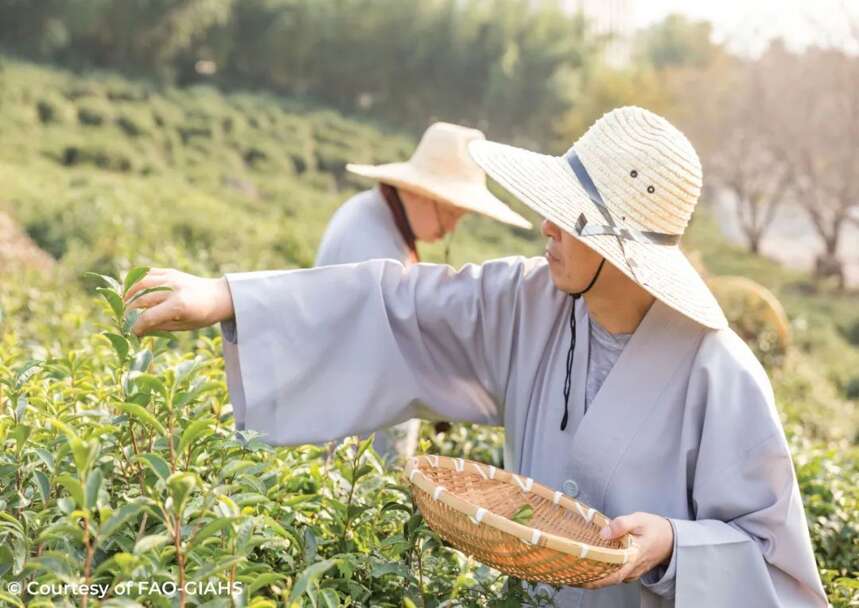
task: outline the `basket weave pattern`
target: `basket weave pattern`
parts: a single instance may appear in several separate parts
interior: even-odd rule
[[[410,460],[406,469],[416,503],[428,525],[455,548],[502,572],[525,580],[563,585],[577,585],[598,580],[618,570],[636,550],[629,535],[617,540],[604,540],[598,533],[608,520],[601,514],[581,503],[526,478],[473,461],[436,456],[418,456]],[[510,519],[526,503],[533,508],[533,515],[524,526]]]

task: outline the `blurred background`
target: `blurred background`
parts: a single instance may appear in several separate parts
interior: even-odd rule
[[[707,277],[739,334],[751,344],[770,372],[794,453],[821,571],[835,605],[859,605],[859,463],[859,3],[850,0],[693,2],[676,0],[0,0],[0,335],[9,367],[19,358],[47,358],[81,346],[101,311],[82,272],[118,273],[138,264],[173,266],[200,273],[310,266],[325,223],[340,203],[368,184],[344,172],[346,162],[380,163],[408,158],[425,127],[438,119],[477,127],[494,139],[550,153],[563,153],[601,113],[620,105],[638,104],[668,117],[691,138],[704,163],[705,192],[682,246]],[[454,265],[510,254],[539,255],[544,244],[538,230],[526,232],[469,216],[460,226],[451,252]],[[426,434],[440,450],[488,460],[500,458],[500,432],[456,425],[447,435]],[[442,245],[420,247],[424,259],[439,261]],[[176,348],[194,348],[192,336],[177,338]],[[537,219],[513,201],[516,211]]]

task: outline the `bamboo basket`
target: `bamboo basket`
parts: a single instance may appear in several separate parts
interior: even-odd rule
[[[609,522],[605,516],[584,504],[534,481],[495,467],[472,461],[432,455],[423,455],[410,458],[405,469],[415,501],[427,524],[453,547],[506,574],[529,581],[572,586],[595,581],[610,575],[630,560],[637,549],[630,535],[614,540],[604,540],[598,533]],[[525,526],[509,518],[527,503],[533,508],[533,515]]]

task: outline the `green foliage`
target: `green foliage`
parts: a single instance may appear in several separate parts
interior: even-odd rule
[[[795,428],[791,443],[798,478],[809,523],[811,536],[823,580],[826,585],[833,606],[855,606],[859,599],[859,533],[859,448],[845,444],[826,448],[815,445],[803,437],[800,430]]]
[[[516,135],[537,142],[553,128],[544,117],[557,115],[567,108],[573,75],[596,54],[599,44],[581,17],[564,9],[561,1],[498,0],[491,2],[367,0],[178,0],[117,0],[49,2],[32,3],[17,1],[0,3],[0,38],[8,49],[27,56],[75,65],[85,64],[145,74],[162,82],[186,84],[207,80],[226,86],[261,86],[284,93],[316,98],[345,111],[384,118],[388,122],[416,130],[423,129],[431,116],[486,127],[501,135]],[[87,124],[99,124],[109,118],[87,108],[79,117]]]
[[[643,60],[657,68],[673,66],[704,66],[710,61],[714,47],[711,41],[712,25],[706,21],[692,21],[680,14],[672,14],[659,23],[651,26],[639,36],[637,50]]]
[[[242,94],[224,95],[211,88],[158,89],[105,74],[86,79],[10,60],[0,75],[0,91],[6,108],[30,108],[29,119],[20,123],[5,113],[0,117],[0,136],[12,143],[0,150],[0,179],[4,185],[0,207],[14,216],[41,247],[59,260],[75,281],[84,269],[116,275],[133,259],[156,266],[178,266],[201,273],[240,269],[309,266],[327,220],[342,200],[370,183],[345,174],[345,162],[385,162],[407,158],[414,144],[410,138],[386,134],[368,124],[271,96]],[[453,263],[518,252],[538,252],[538,234],[498,225],[482,218],[470,217],[462,226],[479,237],[454,242]],[[41,122],[37,117],[39,100],[51,98],[76,109],[83,107],[101,107],[102,123],[83,127],[74,120]],[[443,244],[421,249],[427,260],[442,260]],[[134,235],[133,239],[113,239],[116,233]]]
[[[437,606],[443,601],[465,606],[497,605],[504,598],[503,577],[445,547],[416,512],[404,479],[396,472],[384,469],[369,440],[344,442],[334,450],[311,446],[289,449],[269,446],[251,432],[235,431],[224,381],[219,339],[199,336],[185,357],[168,348],[169,337],[136,338],[129,330],[131,313],[123,306],[122,295],[145,274],[146,268],[134,268],[120,281],[109,276],[91,275],[108,321],[101,334],[84,337],[70,350],[38,360],[27,360],[26,344],[13,328],[4,327],[0,366],[0,504],[1,581],[116,585],[130,581],[199,583],[197,589],[218,582],[230,585],[237,605],[261,606],[276,602],[292,606],[344,605]],[[142,591],[123,596],[147,605],[168,606],[170,599]],[[229,599],[223,594],[203,592],[178,598],[179,603]],[[22,602],[37,600],[24,594]]]

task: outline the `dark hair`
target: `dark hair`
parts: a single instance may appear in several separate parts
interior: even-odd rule
[[[407,213],[400,196],[398,188],[392,185],[379,182],[379,189],[391,212],[398,230],[405,241],[413,257],[416,262],[420,260],[416,246],[416,237],[409,221]]]

